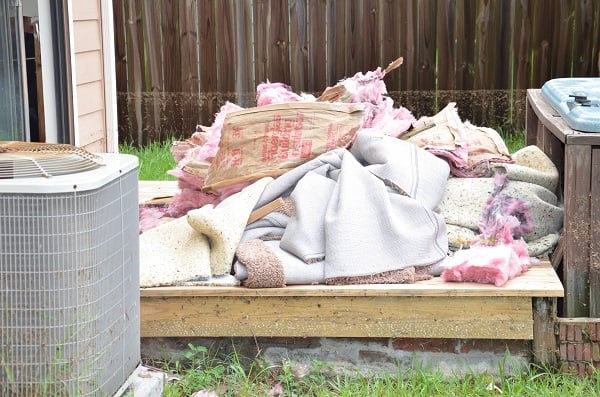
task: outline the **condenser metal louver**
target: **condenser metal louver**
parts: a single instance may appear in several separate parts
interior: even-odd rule
[[[140,361],[139,339],[138,162],[135,156],[121,154],[102,154],[105,165],[89,171],[49,177],[0,179],[0,396],[111,396],[119,391],[137,369]]]

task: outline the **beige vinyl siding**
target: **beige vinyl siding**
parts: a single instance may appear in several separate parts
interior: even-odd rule
[[[74,66],[75,80],[75,87],[77,102],[77,122],[78,145],[93,152],[103,152],[107,151],[106,114],[106,105],[104,89],[104,77],[102,43],[102,25],[100,9],[100,0],[72,1],[73,31],[73,50],[75,58]]]

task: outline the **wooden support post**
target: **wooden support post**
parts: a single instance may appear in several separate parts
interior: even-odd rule
[[[554,327],[556,320],[556,314],[557,298],[543,298],[539,297],[532,300],[533,310],[533,340],[532,344],[533,362],[537,364],[546,365],[555,365],[557,361],[556,337]]]

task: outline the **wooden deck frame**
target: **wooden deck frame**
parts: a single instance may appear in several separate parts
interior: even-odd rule
[[[141,289],[141,337],[364,337],[482,339],[507,339],[532,340],[533,362],[553,365],[556,361],[556,339],[554,329],[557,298],[563,296],[563,287],[550,263],[542,262],[523,275],[510,281],[502,287],[471,283],[447,283],[438,278],[413,284],[330,286],[322,285],[289,286],[284,288],[252,289],[241,287],[172,286]],[[170,188],[164,183],[140,182],[141,203],[152,197],[168,194]]]
[[[600,133],[585,133],[571,129],[555,110],[547,103],[540,89],[528,89],[526,101],[526,141],[528,145],[536,145],[546,153],[559,170],[559,193],[564,203],[564,224],[563,237],[564,254],[562,259],[563,267],[562,279],[565,287],[564,312],[565,317],[600,317],[600,221],[600,188],[598,182],[600,178]]]

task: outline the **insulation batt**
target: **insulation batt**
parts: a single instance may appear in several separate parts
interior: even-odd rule
[[[493,284],[497,286],[502,286],[509,280],[528,270],[529,266],[536,260],[529,257],[526,244],[521,237],[534,230],[527,204],[520,199],[508,196],[502,193],[503,188],[507,185],[508,180],[505,174],[495,174],[495,187],[485,208],[480,219],[479,228],[481,233],[469,249],[461,249],[443,263],[444,270],[441,276],[444,281],[466,281]]]

